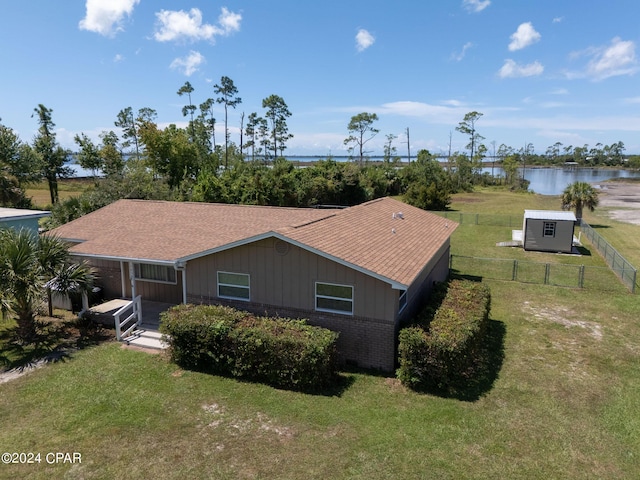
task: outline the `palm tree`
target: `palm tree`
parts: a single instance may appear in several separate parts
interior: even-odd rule
[[[36,313],[45,296],[42,292],[47,292],[47,296],[50,301],[52,288],[63,294],[75,291],[87,291],[92,285],[92,272],[85,264],[74,268],[69,258],[68,247],[60,238],[44,235],[39,237],[28,230],[2,229],[0,233],[0,307],[2,314],[12,313],[17,321],[17,337],[25,342],[30,342],[36,338]],[[53,280],[70,277],[74,281]],[[48,310],[52,313],[51,302]]]
[[[0,292],[3,300],[2,304],[3,316],[12,311],[18,324],[17,334],[20,339],[28,342],[35,338],[36,333],[35,314],[38,301],[41,297],[41,272],[35,260],[35,253],[38,247],[37,238],[34,234],[24,229],[17,231],[12,229],[0,230]]]
[[[562,195],[562,209],[566,210],[571,209],[575,209],[576,218],[579,224],[581,224],[583,211],[584,208],[588,208],[590,211],[594,211],[599,202],[598,193],[593,186],[586,182],[577,181],[567,186]]]

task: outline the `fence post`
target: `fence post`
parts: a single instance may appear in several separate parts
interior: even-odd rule
[[[584,288],[584,275],[585,267],[586,266],[582,265],[579,267],[578,284],[579,288]]]
[[[517,267],[518,263],[517,260],[514,260],[513,263],[512,277],[512,281],[516,281],[517,277]]]
[[[545,272],[544,283],[545,285],[549,284],[549,277],[550,265],[551,264],[547,263],[545,265]]]
[[[479,214],[476,214],[476,219],[475,224],[478,225],[479,223]]]
[[[632,289],[632,293],[635,293],[636,282],[637,278],[637,270],[634,269],[633,272],[633,276]]]

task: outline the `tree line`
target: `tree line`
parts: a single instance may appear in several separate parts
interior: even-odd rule
[[[59,203],[58,180],[72,174],[66,163],[73,153],[57,144],[52,110],[40,104],[33,110],[39,130],[31,143],[21,141],[12,129],[0,124],[0,204],[7,206],[27,207],[31,204],[24,192],[28,184],[45,180],[49,188],[54,224],[63,223],[121,198],[141,198],[254,204],[305,207],[320,205],[351,205],[386,195],[403,195],[408,202],[426,209],[447,208],[452,193],[471,189],[476,185],[504,185],[512,189],[527,189],[528,183],[519,176],[519,169],[527,165],[564,163],[570,160],[582,165],[625,165],[622,141],[609,146],[598,144],[595,148],[564,146],[558,142],[548,148],[544,155],[535,155],[532,143],[518,149],[492,142],[490,151],[478,129],[483,114],[475,111],[466,114],[455,130],[469,138],[464,151],[452,151],[450,132],[448,153],[442,163],[428,150],[419,151],[414,162],[402,163],[395,146],[396,135],[386,134],[383,162],[368,162],[367,143],[379,133],[377,113],[363,112],[352,116],[346,127],[348,136],[344,140],[352,162],[337,162],[329,157],[303,169],[282,157],[292,136],[286,121],[292,114],[283,98],[273,93],[262,100],[262,112],[241,113],[238,142],[231,140],[227,113],[243,103],[233,80],[224,75],[213,87],[214,96],[197,103],[193,86],[187,81],[175,92],[183,101],[182,114],[188,121],[184,129],[173,124],[161,129],[156,123],[157,112],[151,107],[120,109],[114,121],[114,130],[103,131],[96,143],[84,133],[74,136],[78,151],[73,154],[80,166],[92,172],[95,184],[81,196]],[[490,154],[504,168],[504,176],[498,178],[482,172],[483,162]],[[217,103],[223,107],[223,141],[219,143],[214,107]],[[407,154],[411,160],[407,128]],[[633,165],[633,157],[626,165]]]

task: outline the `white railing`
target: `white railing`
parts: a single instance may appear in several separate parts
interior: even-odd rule
[[[125,338],[140,324],[142,319],[141,296],[138,296],[123,306],[113,314],[115,323],[116,334],[116,338],[119,342],[123,338]],[[125,315],[129,310],[131,310],[131,314]],[[133,321],[132,325],[126,326]]]

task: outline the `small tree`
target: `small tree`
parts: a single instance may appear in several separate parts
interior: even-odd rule
[[[378,114],[363,112],[352,117],[347,127],[350,135],[344,141],[344,145],[350,146],[350,150],[353,150],[357,146],[359,150],[359,161],[362,165],[364,153],[363,146],[370,140],[380,131],[373,127],[373,123],[378,120]],[[364,137],[368,134],[368,138]]]
[[[286,119],[292,116],[287,105],[282,97],[274,94],[262,100],[262,107],[266,109],[265,117],[270,121],[271,127],[271,136],[272,144],[270,145],[273,149],[274,158],[278,156],[278,150],[280,150],[280,155],[286,148],[286,142],[294,136],[289,133]]]
[[[588,208],[592,213],[599,202],[598,193],[593,186],[586,182],[577,181],[567,186],[564,191],[561,200],[563,210],[575,209],[576,219],[580,225],[582,220],[583,209]]]
[[[464,134],[469,136],[469,142],[466,147],[470,150],[470,160],[473,161],[475,157],[477,147],[484,139],[484,137],[477,133],[475,126],[476,122],[484,115],[481,112],[473,111],[466,114],[462,122],[460,122],[456,130]]]
[[[228,141],[229,137],[228,126],[228,107],[235,109],[238,104],[242,103],[242,99],[237,96],[238,91],[234,84],[232,79],[222,75],[220,84],[214,85],[214,92],[219,96],[215,101],[224,105],[225,115],[225,168],[228,168]]]
[[[50,293],[53,288],[63,295],[70,292],[63,287],[73,285],[69,283],[52,284],[52,280],[63,275],[71,268],[77,281],[74,285],[77,292],[86,291],[92,286],[93,276],[91,270],[85,265],[73,267],[68,254],[68,248],[64,242],[56,237],[44,236],[39,237],[27,230],[4,229],[0,231],[0,307],[3,314],[12,313],[17,321],[17,335],[20,340],[26,343],[32,342],[36,336],[36,323],[35,319],[38,307],[45,297],[44,292]]]

